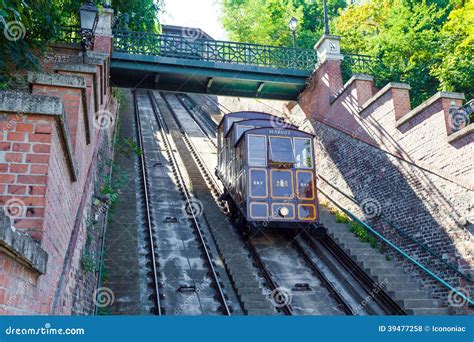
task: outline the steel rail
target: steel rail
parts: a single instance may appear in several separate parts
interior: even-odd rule
[[[353,261],[347,253],[341,248],[327,235],[321,242],[325,248],[329,251],[334,258],[339,261],[342,266],[350,273],[354,273],[354,279],[364,288],[367,293],[372,293],[377,285],[373,280],[357,263]],[[379,289],[375,295],[375,298],[379,306],[389,313],[401,315],[406,315],[404,311],[383,289]],[[337,291],[338,290],[334,290],[333,294],[336,299],[343,307],[345,312],[349,314],[354,314],[351,309]],[[314,247],[314,241],[307,231],[305,231],[303,237],[310,247]],[[229,112],[231,111],[211,98],[209,100],[215,103]],[[308,260],[315,266],[316,266],[309,258]],[[308,262],[308,265],[312,270],[313,268]],[[330,281],[328,286],[333,287]]]
[[[278,284],[274,281],[270,273],[266,269],[264,264],[255,248],[251,243],[245,244],[249,247],[249,251],[252,257],[255,261],[258,267],[261,271],[270,288],[274,290],[278,288]],[[352,310],[350,308],[347,304],[334,288],[334,296],[339,303],[343,306],[345,312],[351,315]],[[314,272],[318,274],[318,270],[314,270],[313,267],[317,267],[308,257],[304,251],[300,252],[305,255],[303,258],[308,258],[308,261],[314,265],[307,264]],[[212,174],[207,171],[207,175],[205,175],[210,177],[214,186],[217,187],[217,181]],[[283,308],[282,309],[287,315],[291,315],[292,311],[291,307]],[[323,276],[326,281],[322,281],[326,284],[327,281],[328,287],[333,288],[332,284]],[[179,121],[178,124],[184,135],[187,135]],[[199,154],[196,153],[196,157],[200,158]],[[189,149],[195,149],[192,145]],[[207,168],[203,162],[203,168]],[[166,95],[163,95],[166,102]],[[176,116],[174,116],[175,120],[178,121]],[[186,107],[186,105],[182,103],[183,107]]]
[[[165,94],[161,92],[160,94],[164,100],[172,115],[182,135],[185,142],[196,162],[198,166],[203,173],[203,175],[209,186],[211,187],[217,200],[217,198],[223,190],[215,178],[214,174],[210,171],[206,164],[198,152],[197,148],[195,146],[187,133],[174,112],[171,107],[167,98],[167,96],[176,96],[173,94]],[[217,146],[213,144],[216,149],[217,151]],[[183,107],[187,107],[184,104]]]
[[[247,240],[249,241],[244,241],[252,257],[257,265],[257,267],[262,273],[262,275],[267,283],[268,287],[273,291],[279,290],[279,285],[272,277],[271,273],[267,269],[263,261],[257,251],[251,240]],[[285,304],[279,307],[286,315],[293,315],[293,310],[290,304]],[[239,231],[239,232],[243,238],[243,234]]]
[[[152,269],[154,286],[155,296],[155,303],[157,308],[156,315],[162,315],[159,286],[157,266],[155,250],[154,243],[152,222],[151,215],[147,182],[147,176],[146,161],[144,157],[144,153],[140,153],[141,176],[143,185],[144,199],[146,211],[146,220],[148,235],[149,233],[152,264]],[[138,144],[140,151],[144,151],[143,136],[142,137],[140,117],[138,107],[137,95],[135,91],[133,91],[133,96],[135,112],[137,134],[138,136]]]
[[[208,132],[207,130],[199,120],[193,112],[193,111],[186,106],[184,102],[180,97],[181,96],[176,95],[176,97],[181,104],[182,106],[193,119],[203,133],[209,140],[214,147],[217,148],[217,144],[214,141],[215,138],[211,137]]]
[[[367,293],[371,295],[380,307],[384,309],[388,314],[397,315],[406,315],[405,311],[401,308],[399,304],[394,301],[382,287],[377,283],[371,277],[327,234],[324,238],[318,239],[323,247],[332,255],[334,259],[339,261],[340,265],[350,274],[352,275],[359,285],[363,287]],[[316,250],[314,238],[306,231],[303,232],[303,237],[313,250]]]
[[[321,281],[323,285],[329,292],[336,301],[342,308],[344,312],[348,315],[355,315],[352,309],[346,302],[332,283],[328,279],[318,266],[307,254],[304,249],[297,241],[293,239],[292,244],[301,256],[305,262],[313,272]]]
[[[176,167],[176,177],[181,186],[184,197],[187,204],[190,209],[191,218],[203,249],[209,269],[211,277],[214,283],[223,308],[224,314],[231,315],[231,311],[227,303],[227,300],[216,271],[213,265],[213,262],[204,238],[200,224],[193,209],[191,198],[192,197],[180,169],[169,139],[165,133],[169,133],[170,132],[168,127],[158,108],[154,94],[150,91],[147,92],[150,99],[155,117],[161,129],[160,132],[166,147],[169,153],[171,163]],[[172,109],[168,104],[168,107],[172,113]]]

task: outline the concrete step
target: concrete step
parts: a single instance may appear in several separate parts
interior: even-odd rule
[[[386,282],[398,283],[396,282],[405,283],[413,283],[419,285],[419,281],[416,280],[408,274],[404,274],[406,275],[389,275],[373,276],[374,280],[376,280],[378,283],[388,281]]]
[[[363,250],[364,249],[371,250],[375,253],[374,254],[380,255],[380,253],[377,248],[372,248],[369,243],[361,242],[361,241],[357,239],[356,241],[343,241],[341,242],[343,246],[347,249],[353,250],[354,249],[359,249]]]
[[[347,224],[343,223],[338,223],[334,220],[330,221],[325,221],[323,220],[324,227],[325,226],[328,230],[328,232],[337,233],[335,232],[339,233],[350,232],[347,226]]]
[[[439,304],[439,301],[435,299],[405,299],[403,300],[399,300],[400,303],[403,307],[413,309],[438,308]]]
[[[238,295],[240,300],[243,302],[252,302],[263,301],[262,299],[264,298],[261,292],[258,294],[240,294]]]
[[[347,225],[335,222],[335,215],[330,214],[326,209],[321,211],[322,221],[328,230],[329,235],[349,254],[374,281],[380,284],[386,283],[383,287],[391,297],[399,303],[405,310],[407,314],[422,315],[436,315],[447,314],[447,309],[438,309],[439,301],[432,298],[430,292],[423,289],[421,282],[414,277],[404,271],[403,267],[394,260],[388,261],[385,255],[380,253],[378,249],[373,248],[367,243],[360,241],[358,237],[348,230]]]
[[[368,246],[360,247],[344,248],[344,249],[348,254],[352,256],[355,255],[364,254],[367,256],[371,256],[376,257],[381,254],[376,250],[367,245]]]
[[[250,309],[246,310],[247,315],[254,316],[259,316],[274,315],[276,314],[275,310],[272,309],[270,312],[270,310],[254,309]]]
[[[238,288],[238,291],[240,295],[255,294],[262,295],[262,293],[263,293],[261,288],[251,287],[247,287],[243,286]]]
[[[241,278],[237,278],[236,280],[233,280],[234,283],[237,288],[244,287],[252,287],[259,288],[259,286],[257,280],[256,281],[255,277],[250,277],[245,279]]]
[[[328,233],[335,239],[341,239],[349,241],[354,241],[359,240],[359,238],[355,236],[352,232],[348,231],[332,231]]]
[[[410,290],[398,290],[394,291],[388,291],[388,293],[394,297],[394,298],[399,300],[420,299],[430,299],[431,297],[428,291],[424,290],[414,290],[416,291]]]
[[[373,262],[375,261],[386,262],[385,256],[376,251],[375,252],[369,251],[364,254],[361,254],[363,253],[353,255],[353,259],[357,262],[359,263],[364,262]],[[400,268],[396,263],[394,263],[395,267]]]
[[[447,308],[418,308],[410,309],[412,308],[407,308],[406,310],[407,314],[412,315],[434,316],[441,315],[448,315],[448,313],[449,313]]]
[[[420,285],[416,282],[392,282],[388,281],[390,282],[384,282],[385,284],[385,288],[390,291],[405,290],[415,291],[419,289],[420,289]]]
[[[402,276],[406,274],[401,269],[397,268],[374,267],[364,267],[364,270],[368,273],[373,276],[378,276],[383,278],[385,276]]]
[[[397,265],[382,258],[377,258],[375,257],[371,258],[369,257],[360,262],[358,262],[358,264],[364,267],[371,268],[383,268],[398,269],[398,265]]]
[[[248,300],[250,301],[242,301],[243,304],[246,310],[255,309],[268,309],[266,310],[272,309],[272,305],[267,301],[258,300],[260,301],[254,301]]]

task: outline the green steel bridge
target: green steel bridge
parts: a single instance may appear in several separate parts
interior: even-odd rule
[[[318,63],[315,50],[214,40],[207,39],[121,30],[114,30],[113,51],[111,58],[111,81],[114,86],[120,87],[154,89],[158,90],[260,98],[295,100],[307,84],[307,80]],[[79,29],[74,27],[64,28],[64,41],[71,43],[80,43]],[[346,54],[348,63],[365,63],[364,56]]]

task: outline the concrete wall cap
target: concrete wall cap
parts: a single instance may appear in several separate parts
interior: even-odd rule
[[[448,142],[451,143],[457,140],[470,134],[474,133],[474,123],[470,123],[472,124],[469,124],[463,128],[455,132],[448,136]]]
[[[110,54],[100,52],[92,51],[88,51],[86,55],[92,58],[95,58],[103,60],[105,60],[110,57]],[[82,55],[82,51],[80,54]]]
[[[29,236],[24,234],[20,234],[12,229],[10,219],[4,213],[3,207],[0,211],[0,247],[2,247],[40,274],[45,274],[47,269],[48,254],[44,249]]]
[[[330,102],[331,104],[335,102],[351,85],[354,81],[358,80],[365,81],[372,81],[374,80],[373,76],[367,74],[363,74],[357,73],[352,75],[352,76],[337,93],[332,98],[331,96]]]
[[[104,58],[101,58],[97,56],[92,55],[90,52],[87,52],[86,55],[86,59],[85,59],[87,64],[99,65],[103,65],[103,64],[105,60]],[[83,53],[81,52],[79,55],[82,61],[82,59]]]
[[[318,41],[314,46],[314,49],[318,49],[318,47],[322,44],[324,40],[328,39],[337,40],[341,40],[341,36],[335,35],[328,35],[324,34]]]
[[[365,102],[362,106],[362,108],[359,113],[360,114],[364,111],[372,104],[381,97],[387,92],[392,89],[404,89],[409,90],[411,89],[410,85],[403,83],[394,82],[390,82],[387,84],[381,89],[370,99]]]
[[[0,112],[9,112],[31,114],[36,114],[55,115],[59,116],[63,114],[64,110],[63,104],[60,98],[46,95],[36,95],[24,92],[0,91]]]
[[[397,120],[396,125],[398,127],[405,123],[417,115],[430,106],[439,99],[444,98],[449,99],[453,99],[464,100],[465,98],[464,94],[451,92],[439,91],[431,97],[413,109],[401,118]]]
[[[374,80],[374,77],[372,75],[359,73],[354,73],[350,79],[346,83],[346,84],[350,83],[355,80],[372,81]]]
[[[437,96],[441,98],[456,99],[465,100],[465,96],[464,93],[451,92],[443,91],[439,91],[433,96]]]
[[[56,86],[64,87],[77,88],[86,88],[86,83],[84,77],[80,76],[69,75],[63,74],[53,73],[55,74],[49,73],[44,73],[28,72],[28,82],[32,84],[36,84]]]
[[[69,71],[83,73],[94,73],[94,75],[97,71],[97,67],[94,65],[83,64],[77,63],[58,63],[54,64],[54,70]]]

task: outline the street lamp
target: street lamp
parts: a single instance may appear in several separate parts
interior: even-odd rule
[[[288,25],[291,30],[292,30],[293,40],[293,48],[296,49],[296,29],[298,21],[296,18],[292,17],[289,22]]]
[[[92,1],[86,1],[80,8],[80,21],[81,31],[80,29],[81,37],[81,43],[83,55],[83,60],[85,63],[85,59],[86,51],[91,48],[92,43],[92,39],[94,35],[98,21],[98,8],[94,5]]]
[[[327,7],[326,0],[323,0],[323,6],[324,24],[324,33],[325,35],[329,35],[328,17]]]

